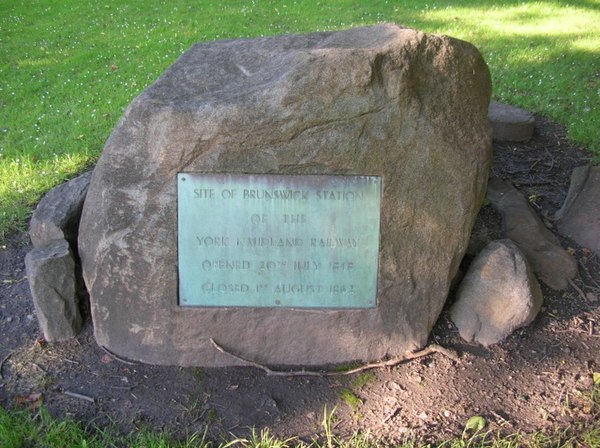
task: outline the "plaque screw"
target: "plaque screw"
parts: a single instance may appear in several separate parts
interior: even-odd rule
[[[181,178],[182,181],[186,181],[186,178],[184,177]]]

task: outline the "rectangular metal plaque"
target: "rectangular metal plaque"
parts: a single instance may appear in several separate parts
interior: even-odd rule
[[[178,217],[179,305],[186,306],[241,307],[366,308],[376,306],[380,220],[381,178],[376,176],[272,175],[251,175],[178,173]]]

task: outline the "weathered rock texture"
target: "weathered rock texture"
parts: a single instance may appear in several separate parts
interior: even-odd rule
[[[82,322],[76,292],[75,264],[68,242],[64,240],[54,240],[46,245],[35,248],[27,254],[25,261],[27,274],[39,324],[46,340],[50,342],[65,340],[77,335],[81,329]]]
[[[556,214],[558,230],[563,234],[575,240],[581,245],[590,249],[600,256],[600,167],[588,165],[580,167],[574,169],[571,178],[570,188],[562,208]]]
[[[542,222],[531,208],[525,197],[509,183],[498,178],[491,178],[488,186],[487,197],[495,208],[501,213],[506,237],[514,241],[524,253],[535,272],[542,281],[552,289],[559,290],[567,288],[569,280],[576,276],[578,271],[576,260],[566,251],[562,248],[558,239]]]
[[[518,142],[531,140],[535,127],[535,119],[532,113],[520,108],[510,105],[492,101],[489,107],[489,118],[493,131],[493,139],[497,141],[513,141]]]
[[[29,234],[34,247],[40,247],[54,240],[66,239],[75,251],[77,247],[78,227],[85,197],[91,177],[91,172],[87,172],[49,191],[41,200],[33,213],[30,223]]]
[[[490,74],[478,51],[468,43],[389,25],[340,32],[217,42],[195,45],[131,104],[108,141],[93,176],[84,208],[80,231],[80,252],[90,299],[97,342],[120,355],[151,363],[220,366],[241,363],[213,348],[210,337],[239,355],[267,364],[316,364],[375,359],[423,346],[444,302],[448,289],[467,245],[471,228],[483,197],[490,165],[491,137],[487,115],[490,92]],[[383,176],[380,259],[377,308],[352,310],[182,308],[177,305],[177,213],[176,174],[181,171],[227,173],[331,174],[367,174]]]
[[[461,336],[468,341],[474,341],[487,346],[503,340],[515,330],[531,323],[535,318],[541,307],[543,300],[541,289],[524,256],[520,250],[512,241],[506,239],[490,243],[472,263],[457,292],[457,299],[450,312],[451,319],[457,327]]]

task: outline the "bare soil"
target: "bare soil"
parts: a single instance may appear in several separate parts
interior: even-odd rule
[[[96,345],[89,318],[80,337],[63,343],[47,344],[41,339],[24,270],[24,257],[30,247],[26,234],[15,234],[0,251],[0,404],[6,408],[44,405],[55,415],[103,426],[114,422],[123,431],[134,431],[142,427],[169,431],[177,437],[205,430],[215,439],[225,434],[247,435],[251,428],[269,428],[276,436],[297,436],[308,440],[322,433],[321,421],[325,410],[335,410],[334,431],[341,436],[368,430],[372,436],[391,442],[413,434],[424,440],[439,440],[462,434],[467,419],[478,414],[486,419],[489,429],[530,432],[565,427],[578,428],[598,417],[589,399],[593,372],[600,372],[600,257],[561,236],[562,245],[578,259],[580,275],[566,291],[553,291],[542,285],[545,303],[535,323],[488,349],[462,341],[444,310],[431,335],[430,342],[455,350],[461,356],[458,362],[438,353],[390,367],[345,377],[273,377],[254,367],[209,369],[150,366],[120,360]],[[538,116],[535,139],[525,144],[495,144],[493,174],[510,180],[528,197],[531,204],[553,231],[552,216],[565,198],[572,168],[589,162],[591,156],[582,149],[570,145],[560,127]],[[489,206],[483,207],[478,218],[470,252],[465,258],[463,270],[483,243],[502,236],[500,216]]]

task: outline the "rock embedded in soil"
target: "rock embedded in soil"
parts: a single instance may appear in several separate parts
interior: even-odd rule
[[[492,101],[489,107],[489,118],[493,131],[493,140],[497,141],[516,142],[525,142],[530,140],[533,135],[535,127],[535,119],[532,113],[520,108],[510,105]]]
[[[555,216],[558,229],[563,235],[573,239],[579,244],[590,249],[600,256],[600,166],[587,165],[575,168],[572,173],[568,194],[562,207]]]
[[[85,281],[89,292],[96,341],[119,355],[150,363],[217,366],[244,364],[214,349],[210,337],[234,353],[264,364],[309,365],[379,359],[422,347],[444,304],[451,283],[466,249],[472,226],[483,198],[491,161],[491,133],[487,116],[491,87],[489,71],[477,49],[465,42],[390,25],[342,31],[196,44],[130,105],[106,145],[94,172],[84,207],[79,236],[79,247]],[[383,183],[377,307],[358,309],[228,308],[178,307],[177,208],[177,172],[201,173],[360,175],[381,176]]]
[[[54,240],[66,239],[70,244],[73,250],[77,250],[77,239],[79,222],[84,201],[91,177],[91,172],[87,172],[50,190],[40,201],[33,213],[30,222],[29,235],[35,248],[40,247]]]
[[[532,272],[524,255],[513,241],[506,239],[490,243],[474,260],[461,284],[457,293],[457,299],[450,311],[450,318],[457,327],[462,338],[469,342],[474,341],[486,346],[499,342],[516,330],[532,322],[541,308],[543,297],[539,284]]]
[[[506,237],[514,241],[524,253],[536,275],[549,287],[556,290],[561,290],[568,287],[568,281],[576,276],[578,271],[576,261],[567,251],[562,248],[558,239],[543,223],[531,208],[525,197],[509,183],[498,178],[491,178],[488,184],[487,198],[502,216],[504,230]]]
[[[81,330],[82,322],[76,290],[75,263],[68,243],[65,239],[53,241],[43,246],[35,248],[28,253],[25,258],[26,269],[38,321],[45,339],[49,342],[61,341],[76,336]]]

